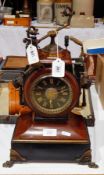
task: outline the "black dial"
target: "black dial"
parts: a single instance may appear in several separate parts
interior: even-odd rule
[[[60,78],[52,77],[51,72],[51,70],[47,68],[44,68],[46,69],[40,71],[34,72],[29,76],[24,85],[24,94],[25,100],[28,106],[34,111],[40,114],[41,115],[49,117],[52,116],[57,117],[67,113],[75,106],[77,102],[79,97],[79,93],[80,93],[78,84],[76,80],[72,74],[68,72],[65,72],[65,76],[64,78]]]
[[[49,114],[56,114],[62,112],[71,104],[73,93],[72,89],[68,81],[67,81],[63,78],[57,78],[47,75],[48,76],[44,76],[37,78],[37,80],[32,83],[31,89],[30,91],[31,101],[34,107],[38,108],[40,111]]]

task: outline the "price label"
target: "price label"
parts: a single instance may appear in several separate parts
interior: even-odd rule
[[[27,47],[26,53],[27,51],[27,56],[29,64],[33,64],[39,62],[39,57],[38,52],[36,47],[31,44]]]
[[[56,59],[56,60],[52,62],[52,76],[55,77],[64,77],[65,75],[65,62],[59,58]]]
[[[71,133],[66,131],[62,131],[62,135],[67,136],[71,136]]]
[[[43,136],[57,136],[57,129],[43,129]]]

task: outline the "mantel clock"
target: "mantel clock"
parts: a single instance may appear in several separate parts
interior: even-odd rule
[[[71,59],[70,54],[66,49],[60,49],[60,57],[64,60],[66,65],[65,76],[63,77],[53,77],[51,73],[51,65],[56,56],[50,59],[49,58],[49,52],[51,47],[51,55],[55,55],[55,50],[56,46],[54,43],[54,38],[57,32],[50,32],[51,38],[51,44],[42,49],[38,49],[39,53],[40,63],[33,65],[27,67],[21,77],[17,77],[10,85],[10,102],[11,100],[10,109],[10,114],[20,113],[20,114],[17,120],[12,139],[11,143],[10,160],[2,165],[10,167],[16,162],[39,161],[46,162],[56,162],[60,161],[65,162],[75,162],[81,164],[95,165],[91,163],[91,157],[90,142],[86,124],[85,119],[80,115],[78,115],[72,112],[72,109],[79,104],[79,99],[81,91],[81,85],[79,79],[80,77],[73,73],[72,68],[72,63]],[[37,40],[36,34],[32,41],[35,45],[45,38],[49,37],[49,33],[41,39]],[[29,37],[24,41],[28,43],[27,44],[31,41]],[[34,31],[30,32],[35,34],[38,32],[33,30]],[[46,57],[46,60],[42,59]],[[67,48],[67,41],[66,46]]]

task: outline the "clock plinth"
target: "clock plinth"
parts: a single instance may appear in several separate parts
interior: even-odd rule
[[[82,164],[87,164],[91,163],[91,159],[90,142],[88,133],[86,129],[86,126],[85,121],[82,116],[78,116],[74,114],[70,113],[69,120],[65,123],[34,122],[33,118],[31,114],[25,115],[22,116],[18,118],[16,126],[14,132],[11,144],[11,149],[10,160],[12,164],[18,162],[37,162],[37,161],[41,162],[45,161],[46,162],[74,162]]]

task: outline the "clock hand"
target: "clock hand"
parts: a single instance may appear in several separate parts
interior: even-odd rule
[[[63,89],[61,90],[62,89],[58,90],[58,93],[66,92],[67,90],[68,89]]]
[[[32,91],[41,91],[39,92],[44,91],[45,91],[46,88],[42,88],[44,87],[40,88],[32,89]]]
[[[53,107],[52,102],[52,100],[49,100],[50,106],[51,109]]]
[[[65,92],[67,92],[67,88],[66,90],[56,91],[58,92],[53,92],[52,95],[56,95],[61,94]],[[50,103],[52,103],[51,101]]]

